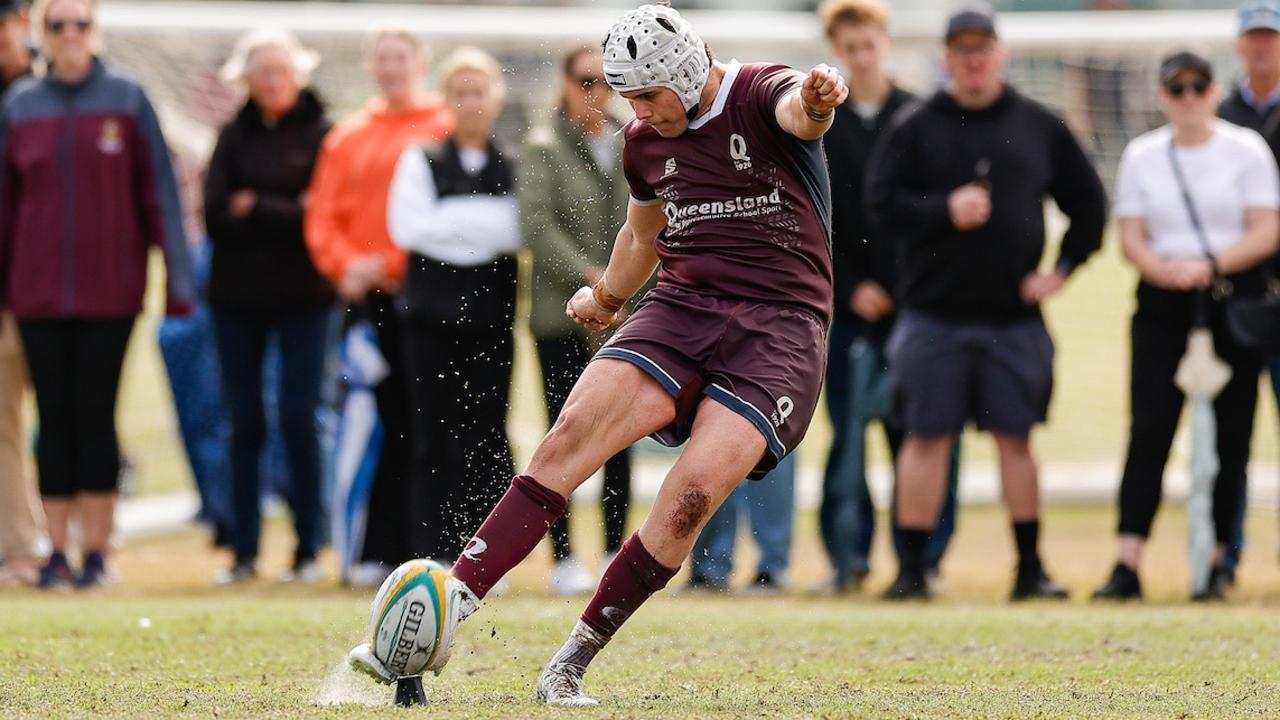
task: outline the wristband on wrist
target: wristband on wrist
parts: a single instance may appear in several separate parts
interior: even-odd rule
[[[612,293],[609,289],[604,277],[602,276],[592,289],[592,299],[599,308],[609,313],[617,313],[625,305],[627,298],[618,296]]]
[[[808,103],[801,97],[802,106],[807,116],[812,120],[821,123],[831,119],[835,109],[828,109],[825,113],[819,112]]]

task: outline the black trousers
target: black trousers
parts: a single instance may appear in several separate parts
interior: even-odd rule
[[[459,328],[410,318],[405,321],[403,337],[409,392],[412,435],[413,471],[406,508],[410,519],[409,544],[413,556],[453,560],[506,490],[515,471],[506,427],[513,358],[513,334],[509,325],[496,330]]]
[[[1148,536],[1161,496],[1163,475],[1184,401],[1184,393],[1174,385],[1174,376],[1192,328],[1197,299],[1195,293],[1162,290],[1143,283],[1138,288],[1138,307],[1132,322],[1131,423],[1129,448],[1119,495],[1119,533]],[[1254,420],[1261,358],[1237,344],[1225,327],[1221,305],[1214,303],[1209,308],[1209,326],[1213,333],[1216,353],[1232,367],[1232,378],[1214,402],[1220,469],[1214,486],[1213,509],[1216,538],[1223,545],[1230,541],[1238,508],[1242,499]]]
[[[352,306],[348,313],[348,323],[366,319],[374,326],[380,349],[388,365],[388,374],[374,389],[379,415],[385,429],[382,449],[370,492],[368,518],[376,518],[378,522],[367,524],[360,559],[395,566],[414,557],[410,549],[409,479],[412,465],[412,428],[410,422],[408,387],[405,371],[405,356],[402,339],[402,322],[395,309],[392,297],[380,292],[372,292],[360,306]]]
[[[536,342],[541,369],[544,380],[544,394],[549,420],[552,424],[560,413],[575,383],[591,359],[591,353],[583,337],[576,333],[560,337],[538,338]],[[629,450],[624,450],[609,459],[604,466],[604,480],[601,499],[604,518],[604,545],[606,552],[615,553],[621,549],[630,501],[631,463]],[[565,513],[551,528],[554,557],[557,561],[571,557],[569,530],[569,513]]]
[[[222,389],[231,422],[230,457],[233,510],[233,544],[237,563],[251,563],[258,557],[261,537],[263,476],[262,453],[269,437],[264,394],[264,363],[272,338],[279,344],[280,374],[276,399],[280,433],[284,447],[290,481],[289,501],[297,537],[294,564],[314,559],[324,541],[320,431],[317,425],[332,311],[328,306],[315,309],[276,312],[214,309],[213,318]]]
[[[115,410],[124,355],[134,320],[128,319],[64,319],[19,321],[19,328],[35,393],[39,418],[39,429],[36,453],[41,495],[48,497],[67,498],[82,492],[112,492],[117,490],[120,467],[120,454],[115,424]]]

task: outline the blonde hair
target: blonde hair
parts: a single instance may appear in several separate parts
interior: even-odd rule
[[[31,33],[36,42],[44,42],[45,17],[51,7],[57,0],[35,0],[29,13]],[[90,31],[92,37],[91,46],[96,52],[101,50],[101,35],[98,31],[97,20],[98,4],[97,0],[76,0],[86,6],[90,18],[94,23]]]
[[[887,32],[889,20],[889,9],[879,0],[823,0],[818,9],[824,32],[829,39],[833,39],[837,27],[842,24],[859,25],[873,25]]]
[[[453,76],[460,72],[467,71],[477,71],[486,75],[491,83],[496,96],[504,97],[506,90],[501,67],[496,59],[481,49],[469,46],[465,46],[457,49],[448,56],[441,64],[439,72],[441,87],[447,91],[448,85]]]
[[[377,47],[384,39],[398,39],[403,40],[409,44],[418,58],[425,60],[429,60],[429,48],[426,42],[418,35],[405,29],[393,27],[376,28],[368,37],[366,44],[366,56],[372,57]]]
[[[318,52],[304,47],[294,34],[286,30],[270,28],[251,30],[241,35],[235,45],[231,56],[222,67],[219,74],[221,80],[228,85],[237,85],[245,82],[253,54],[265,48],[278,48],[284,50],[289,56],[300,85],[308,84],[311,74],[320,63],[320,56]]]

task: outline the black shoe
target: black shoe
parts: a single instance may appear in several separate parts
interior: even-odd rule
[[[1235,587],[1236,583],[1236,579],[1237,567],[1231,567],[1221,566],[1220,569],[1222,574],[1222,578],[1227,587]]]
[[[1227,569],[1215,564],[1211,570],[1208,584],[1206,588],[1192,596],[1192,602],[1218,601],[1226,599],[1226,592],[1232,584],[1231,575]]]
[[[105,565],[105,560],[102,552],[90,552],[85,555],[81,574],[75,579],[75,588],[84,589],[101,586],[108,583],[108,577]]]
[[[1122,563],[1117,563],[1109,580],[1091,596],[1096,600],[1142,600],[1142,595],[1139,577],[1135,571]]]
[[[713,593],[728,592],[730,587],[727,581],[715,581],[708,578],[700,573],[693,573],[685,586],[681,588],[681,592],[696,592]]]
[[[892,601],[915,600],[928,600],[931,596],[926,579],[922,573],[900,570],[896,580],[882,595],[882,599]]]
[[[39,588],[47,589],[58,587],[68,587],[74,583],[75,577],[64,553],[55,551],[50,556],[45,565],[40,568],[38,583]]]
[[[1021,601],[1035,599],[1050,599],[1059,600],[1069,598],[1068,592],[1064,588],[1047,576],[1042,567],[1037,563],[1034,567],[1027,569],[1020,568],[1010,597],[1010,601]]]
[[[785,589],[779,580],[770,573],[762,571],[758,573],[750,585],[743,589],[744,593],[755,595],[774,595],[782,593]]]

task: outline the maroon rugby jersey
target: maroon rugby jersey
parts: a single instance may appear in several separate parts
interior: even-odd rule
[[[634,203],[661,204],[669,224],[658,236],[659,282],[711,296],[737,298],[807,308],[828,323],[832,307],[832,266],[830,244],[830,187],[821,141],[803,141],[780,129],[774,110],[782,96],[801,85],[804,77],[782,64],[729,64],[711,110],[694,121],[680,137],[664,138],[642,121],[632,121],[625,130],[624,169]]]

